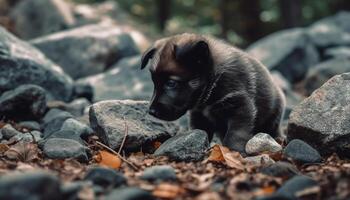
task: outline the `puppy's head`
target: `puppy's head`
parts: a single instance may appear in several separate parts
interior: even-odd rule
[[[208,81],[210,71],[213,64],[209,46],[205,38],[198,36],[185,34],[163,39],[158,41],[148,50],[142,55],[141,69],[145,68],[149,62],[149,68],[154,85],[154,90],[149,111],[150,114],[160,119],[170,121],[175,120],[185,114],[187,110],[191,109],[195,104],[203,91]]]

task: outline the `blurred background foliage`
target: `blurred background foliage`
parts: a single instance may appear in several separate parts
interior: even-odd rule
[[[121,8],[130,14],[135,21],[146,25],[148,32],[165,35],[169,35],[186,31],[213,35],[224,38],[237,45],[243,47],[270,33],[287,28],[306,26],[323,17],[331,15],[341,10],[350,10],[350,0],[246,0],[116,0]],[[80,3],[93,3],[102,2],[105,0],[73,0]]]

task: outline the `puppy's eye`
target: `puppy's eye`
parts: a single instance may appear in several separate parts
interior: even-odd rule
[[[173,89],[177,87],[178,85],[178,81],[176,81],[171,79],[167,81],[164,86],[165,86],[166,89]]]

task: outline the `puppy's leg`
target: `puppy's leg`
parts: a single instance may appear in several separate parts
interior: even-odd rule
[[[248,96],[247,94],[240,92],[235,93],[231,93],[229,97],[227,97],[223,103],[217,104],[216,109],[214,108],[218,114],[221,113],[221,119],[227,119],[227,129],[223,140],[223,144],[231,149],[244,153],[245,151],[245,146],[248,140],[252,138],[254,134],[253,132],[255,121],[256,112],[256,108],[252,100]]]
[[[196,112],[194,111],[190,113],[190,125],[191,129],[200,129],[206,131],[208,135],[209,141],[211,141],[213,137],[214,131],[214,127],[213,127],[211,122],[204,116],[203,115],[201,112]]]

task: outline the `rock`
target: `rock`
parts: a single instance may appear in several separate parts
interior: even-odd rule
[[[107,196],[106,194],[105,200],[116,200],[114,199],[123,200],[156,200],[156,198],[152,196],[153,195],[149,192],[145,190],[134,187],[123,187],[125,188],[116,189],[112,190]]]
[[[350,123],[349,125],[350,118],[349,114],[350,110],[350,73],[344,73],[344,74],[333,77],[320,88],[313,93],[294,109],[290,116],[288,127],[287,139],[290,141],[293,139],[300,139],[306,142],[323,154],[337,152],[342,155],[349,155],[350,131]]]
[[[248,47],[247,52],[259,60],[271,70],[269,71],[275,70],[279,71],[289,82],[294,83],[298,82],[304,78],[310,66],[314,65],[319,62],[319,57],[317,52],[310,41],[304,29],[298,28],[292,29],[279,31],[268,36],[254,43]]]
[[[35,130],[40,131],[40,124],[38,122],[34,121],[23,121],[18,124],[18,125],[23,128],[25,128],[31,130]]]
[[[320,24],[316,23],[315,25],[310,27],[307,31],[307,33],[313,44],[319,48],[322,49],[333,46],[346,45],[350,45],[350,33],[348,33],[335,26],[336,25]]]
[[[311,69],[307,75],[307,76],[303,82],[303,88],[305,89],[306,95],[311,95],[311,93],[320,87],[331,78],[336,75],[348,72],[350,71],[350,60],[346,58],[336,58],[321,63],[311,68]]]
[[[104,188],[114,188],[122,186],[127,184],[127,181],[123,174],[114,170],[108,168],[100,167],[96,167],[89,169],[85,176],[84,180],[92,181],[94,185],[98,185]]]
[[[288,90],[284,91],[284,92],[286,100],[286,104],[284,114],[282,120],[287,121],[289,118],[290,113],[291,113],[295,106],[299,105],[299,104],[304,98],[303,96],[297,93],[292,90]]]
[[[332,16],[324,18],[318,21],[313,24],[315,26],[320,25],[324,25],[333,26],[334,29],[339,29],[346,32],[350,33],[350,27],[349,23],[350,17],[350,12],[348,11],[341,11],[336,14]]]
[[[75,21],[72,11],[72,7],[65,2],[67,1],[57,0],[27,0],[23,1],[20,1],[14,8],[11,14],[12,19],[16,33],[22,38],[27,39],[33,38],[55,32],[66,29],[74,25]]]
[[[61,159],[74,158],[82,162],[86,162],[88,161],[87,148],[82,145],[78,142],[74,140],[69,139],[57,138],[50,138],[44,143],[43,147],[43,151],[44,155],[51,159]]]
[[[94,101],[97,101],[113,99],[123,99],[142,100],[146,100],[150,99],[153,89],[153,84],[151,79],[148,73],[141,73],[140,69],[141,55],[128,58],[125,58],[120,61],[107,72],[84,78],[78,80],[78,83],[83,83],[92,85],[95,94]]]
[[[297,193],[301,191],[303,191],[309,188],[316,187],[318,186],[317,182],[310,178],[306,176],[301,175],[299,176],[295,176],[286,182],[276,191],[275,195],[279,197],[283,197],[293,199],[297,199]]]
[[[32,40],[31,43],[41,50],[49,58],[60,65],[68,75],[75,79],[99,73],[110,67],[120,59],[124,57],[135,55],[139,53],[139,51],[129,34],[116,26],[107,26],[99,24],[89,25],[56,33]]]
[[[245,162],[247,162],[249,164],[261,166],[259,165],[269,165],[275,163],[275,161],[271,158],[270,157],[270,156],[266,154],[264,154],[260,155],[247,157],[244,158]]]
[[[253,155],[260,154],[265,152],[269,153],[273,153],[278,152],[282,150],[282,146],[275,141],[269,134],[263,133],[258,133],[252,138],[248,141],[245,147],[245,150],[247,154]]]
[[[73,92],[74,99],[83,98],[87,99],[88,101],[92,102],[94,95],[94,90],[91,84],[89,83],[85,83],[75,82],[74,89],[74,94]]]
[[[73,117],[70,113],[63,111],[59,109],[50,109],[46,114],[43,119],[42,122],[43,120],[42,130],[43,128],[44,137],[52,133],[60,130],[64,122],[68,119]]]
[[[345,58],[350,59],[350,47],[344,46],[339,46],[337,47],[327,48],[324,53],[324,55],[325,59],[336,58]]]
[[[29,172],[31,173],[17,174],[3,175],[0,180],[0,199],[16,200],[39,199],[43,199],[58,200],[62,199],[59,179],[54,176],[50,174],[42,172]]]
[[[171,160],[180,161],[197,161],[202,160],[204,156],[206,151],[209,147],[209,143],[207,133],[201,130],[195,129],[196,130],[191,130],[185,133],[178,134],[164,142],[154,153],[155,156],[168,156]]]
[[[289,178],[299,174],[298,170],[291,164],[287,162],[279,161],[277,162],[267,166],[263,167],[260,172],[267,175],[276,177]]]
[[[34,85],[22,85],[13,90],[5,91],[0,97],[0,116],[4,117],[5,116],[14,119],[18,120],[23,119],[39,119],[43,116],[46,109],[46,93],[44,89],[38,86]]]
[[[175,171],[171,166],[165,165],[160,165],[156,166],[153,166],[145,169],[143,173],[140,178],[144,180],[146,180],[152,182],[172,181],[176,181],[177,179]]]
[[[272,71],[271,74],[273,81],[276,85],[280,87],[283,91],[289,90],[293,87],[291,85],[281,73],[277,71]]]
[[[78,98],[69,103],[67,103],[60,101],[52,101],[48,102],[47,107],[51,109],[56,108],[61,110],[66,111],[77,117],[81,117],[84,113],[85,109],[91,104],[87,99],[83,98]]]
[[[42,133],[38,131],[34,130],[35,131],[31,131],[30,134],[34,137],[34,141],[37,142],[39,142],[42,138]]]
[[[73,140],[78,142],[82,145],[84,145],[84,141],[79,133],[77,133],[71,130],[60,130],[44,136],[44,141],[42,141],[40,145],[44,144],[48,139],[55,138],[60,138]]]
[[[25,84],[32,84],[40,86],[45,89],[52,98],[65,101],[69,101],[72,95],[73,89],[72,81],[70,77],[63,73],[61,68],[49,60],[39,51],[35,48],[29,45],[29,44],[18,39],[4,29],[0,27],[0,93],[14,89],[19,86]]]
[[[76,134],[80,136],[82,138],[86,138],[94,133],[94,131],[88,126],[72,118],[70,118],[65,121],[64,122],[61,128],[61,131],[72,131]]]
[[[175,134],[178,128],[174,123],[166,122],[155,119],[147,114],[148,106],[148,102],[144,101],[118,100],[113,100],[109,101],[103,101],[93,104],[90,109],[89,116],[90,124],[96,133],[103,143],[116,150],[118,150],[124,137],[126,129],[125,123],[128,129],[128,134],[123,148],[126,150],[138,150],[141,148],[144,150],[152,146],[151,144],[156,141],[162,142]]]
[[[5,126],[0,129],[4,139],[8,140],[13,137],[19,134],[23,134],[22,133],[18,131],[9,124],[6,124]]]
[[[79,194],[83,191],[84,191],[84,195],[86,195],[90,197],[89,195],[90,195],[89,193],[92,189],[92,183],[84,181],[75,181],[73,182],[69,182],[63,185],[61,188],[63,194],[63,198],[61,199],[70,200],[75,200],[80,199],[80,195]],[[94,195],[93,197],[95,197]]]
[[[284,153],[283,151],[284,156],[291,158],[296,161],[302,163],[317,163],[321,162],[322,158],[318,152],[318,151],[313,148],[309,145],[303,141],[298,139],[293,139],[295,140],[290,141],[286,147],[285,146]]]

